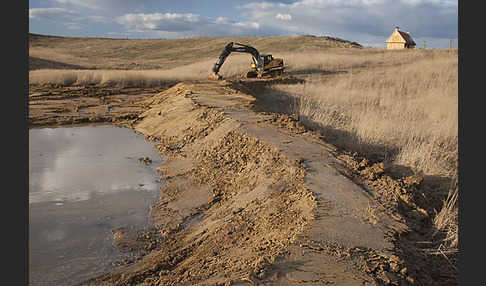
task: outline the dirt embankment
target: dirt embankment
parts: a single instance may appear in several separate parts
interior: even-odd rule
[[[89,96],[66,97],[66,93],[30,96],[31,102],[37,103],[29,114],[32,126],[85,122],[94,122],[88,118],[97,118],[101,121],[112,121],[109,112],[121,110],[114,123],[128,126],[155,142],[165,161],[159,168],[165,179],[160,201],[152,207],[151,213],[158,227],[153,233],[143,233],[149,253],[136,262],[89,281],[85,285],[415,285],[455,285],[454,272],[428,256],[417,247],[417,243],[428,231],[428,213],[419,189],[421,178],[394,179],[387,175],[382,165],[341,153],[333,146],[322,141],[320,135],[307,129],[293,116],[257,111],[262,109],[255,97],[246,93],[244,83],[199,81],[180,83],[162,92],[135,97],[123,92],[106,98],[112,103],[119,99],[120,106],[110,110],[88,105],[73,110],[64,108],[69,104],[92,100]],[[118,230],[115,238],[124,234]]]
[[[293,242],[312,218],[316,199],[306,189],[304,183],[305,171],[301,161],[287,158],[270,145],[239,130],[240,124],[220,111],[195,103],[183,83],[178,85],[145,101],[151,108],[139,116],[134,128],[154,141],[163,143],[158,146],[166,161],[159,169],[164,175],[166,181],[160,202],[153,206],[152,214],[163,236],[160,247],[135,265],[98,279],[93,284],[119,284],[140,282],[167,285],[201,284],[208,285],[233,281],[251,280],[253,275],[262,275],[263,266],[272,262]],[[243,98],[236,103],[246,105],[251,101],[249,97]]]

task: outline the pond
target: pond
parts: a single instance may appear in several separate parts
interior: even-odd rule
[[[29,285],[74,285],[112,269],[134,254],[123,252],[113,246],[113,236],[112,229],[120,227],[144,228],[153,224],[149,216],[150,207],[159,199],[160,177],[155,170],[163,161],[151,143],[130,129],[111,126],[85,126],[81,127],[29,129]],[[146,157],[153,161],[145,163],[138,159]]]

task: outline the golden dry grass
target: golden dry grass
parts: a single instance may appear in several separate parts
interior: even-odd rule
[[[165,39],[120,39],[98,38],[80,38],[58,37],[29,34],[29,57],[38,58],[83,67],[87,69],[170,69],[210,59],[215,61],[227,43],[232,41],[239,42],[254,46],[262,53],[272,53],[312,51],[324,51],[330,48],[343,47],[356,47],[355,44],[345,41],[338,41],[322,37],[294,36],[264,37],[243,37],[209,38]]]
[[[457,178],[456,178],[451,186],[448,196],[444,203],[442,210],[434,217],[434,223],[436,230],[436,235],[442,233],[444,238],[443,237],[442,242],[436,250],[438,252],[457,252],[458,250],[459,237],[458,234],[458,200],[459,192]]]
[[[168,82],[190,80],[198,80],[207,79],[216,60],[217,59],[210,59],[201,61],[195,63],[166,70],[162,69],[144,70],[109,70],[105,69],[95,70],[46,69],[36,70],[29,72],[29,83],[39,85],[45,84],[66,85],[112,85],[146,87],[157,86],[164,82]],[[250,59],[248,56],[240,55],[236,55],[228,59],[219,72],[227,77],[234,77],[245,73],[249,69]]]
[[[435,240],[437,247],[431,249],[432,253],[445,256],[458,253],[458,204],[459,189],[457,184],[458,154],[458,62],[457,51],[404,51],[362,50],[346,55],[347,51],[341,51],[336,54],[318,55],[314,57],[294,54],[286,58],[293,71],[307,70],[307,82],[303,84],[274,86],[268,95],[287,97],[288,108],[286,112],[296,113],[306,124],[321,130],[326,138],[333,143],[347,150],[355,151],[367,157],[377,157],[392,165],[404,166],[419,174],[444,176],[451,179],[452,183],[441,211],[434,216]]]
[[[319,125],[324,133],[348,135],[333,140],[346,149],[356,151],[365,155],[377,155],[381,158],[390,160],[395,164],[406,166],[419,173],[450,176],[457,168],[458,115],[458,63],[457,54],[437,53],[405,52],[407,53],[386,53],[382,55],[374,54],[367,58],[362,58],[362,68],[353,71],[349,68],[359,64],[359,59],[344,60],[329,66],[329,72],[343,69],[344,73],[329,76],[325,75],[314,76],[304,84],[274,86],[278,92],[291,95],[296,101],[291,110],[310,123]],[[314,64],[319,66],[319,60],[315,60]],[[387,59],[380,61],[380,57]]]

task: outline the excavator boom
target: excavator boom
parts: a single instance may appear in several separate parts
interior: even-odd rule
[[[252,55],[253,65],[252,63],[253,70],[248,72],[247,77],[253,77],[262,76],[265,72],[272,75],[277,74],[281,74],[283,71],[283,59],[275,59],[270,55],[266,55],[260,54],[256,48],[250,46],[235,42],[229,42],[225,47],[219,57],[217,61],[214,65],[212,70],[214,74],[212,77],[219,79],[223,78],[218,74],[220,69],[228,56],[233,52],[248,53]]]
[[[258,50],[250,46],[244,45],[239,43],[231,42],[226,45],[224,49],[220,55],[218,61],[214,64],[213,68],[213,72],[217,75],[219,71],[226,59],[232,52],[236,52],[249,53],[253,56],[254,61],[258,61],[259,57],[259,53]]]

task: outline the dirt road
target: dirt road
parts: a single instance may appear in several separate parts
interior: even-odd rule
[[[65,93],[59,99],[36,93],[30,95],[31,108],[29,116],[32,126],[69,123],[110,121],[128,126],[155,142],[165,161],[159,168],[165,179],[160,201],[153,206],[151,213],[158,226],[157,243],[152,252],[134,263],[87,282],[86,285],[338,285],[433,285],[431,274],[438,272],[430,265],[429,273],[422,273],[420,268],[431,261],[411,261],[410,253],[400,248],[404,243],[403,237],[415,231],[409,227],[424,219],[428,212],[415,206],[409,190],[420,183],[420,179],[395,180],[383,175],[383,165],[354,161],[320,139],[320,135],[304,128],[296,117],[257,111],[262,110],[261,101],[245,92],[245,83],[219,80],[179,83],[160,93],[154,90],[135,93],[121,92],[106,96],[107,107],[94,103],[87,103],[93,99],[80,96],[66,99]],[[398,197],[408,206],[413,205],[415,220],[405,220],[390,202]],[[367,187],[366,180],[352,175],[357,170],[378,188]],[[389,199],[374,190],[390,186]],[[441,283],[449,284],[452,276],[443,276]]]

